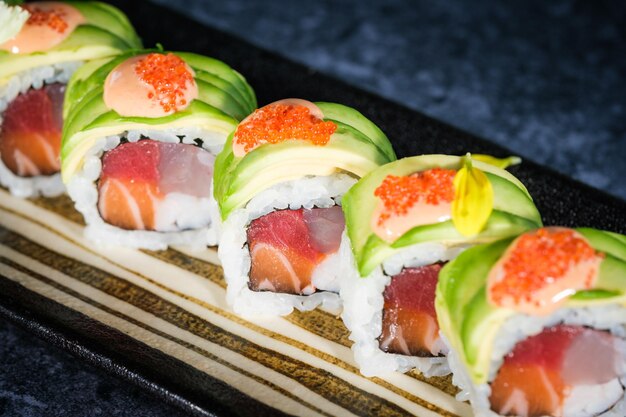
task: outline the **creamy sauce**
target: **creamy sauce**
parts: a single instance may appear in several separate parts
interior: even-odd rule
[[[66,39],[74,30],[78,26],[86,22],[84,16],[75,8],[67,4],[58,2],[34,2],[28,3],[25,7],[32,14],[18,34],[13,38],[0,45],[0,49],[9,51],[15,54],[29,54],[29,53],[46,51],[58,45]]]
[[[488,276],[488,295],[490,303],[499,307],[508,308],[530,315],[547,315],[553,312],[565,303],[568,298],[580,290],[592,288],[597,280],[600,266],[603,258],[599,256],[570,265],[562,276],[549,278],[547,285],[540,289],[526,294],[521,300],[511,296],[506,296],[497,302],[494,301],[492,289],[497,284],[506,279],[504,265],[511,257],[511,253],[515,248],[519,238],[512,243],[504,254],[493,267]],[[581,234],[575,232],[576,237],[587,241]],[[548,229],[557,230],[560,228],[554,227]],[[545,261],[550,262],[547,256]]]
[[[385,211],[384,203],[380,200],[371,218],[371,227],[375,234],[387,242],[392,243],[412,228],[419,226],[443,222],[451,219],[451,211],[452,203],[448,202],[441,202],[435,205],[420,200],[409,209],[405,215],[392,215],[381,223],[379,219]]]
[[[184,109],[198,96],[198,89],[195,82],[188,82],[178,90],[182,92],[181,100],[186,104],[170,109],[165,109],[158,94],[153,86],[141,79],[136,70],[137,65],[149,55],[140,55],[126,60],[113,69],[106,78],[104,88],[104,101],[107,107],[115,111],[123,117],[148,117],[152,118],[163,117]],[[186,69],[193,78],[196,73],[185,63]]]

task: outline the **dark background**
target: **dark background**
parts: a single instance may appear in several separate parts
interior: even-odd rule
[[[272,2],[235,0],[223,2],[155,0],[201,21],[311,67],[504,145],[518,154],[550,166],[566,174],[625,199],[626,153],[626,25],[626,8],[622,2],[592,2],[567,0],[554,2],[529,1],[501,2],[443,0],[435,2],[401,0],[368,2],[351,0],[298,3],[284,0]],[[15,416],[63,415],[68,416],[100,415],[113,416],[171,416],[184,414],[122,381],[90,367],[0,319],[0,415]],[[166,27],[162,33],[172,33],[185,28]],[[167,38],[161,41],[167,49]]]
[[[288,0],[270,1],[225,1],[191,0],[185,1],[153,0],[183,12],[193,9],[192,17],[294,60],[501,144],[515,152],[626,199],[626,102],[626,3],[618,1],[496,1],[334,0],[301,2]]]

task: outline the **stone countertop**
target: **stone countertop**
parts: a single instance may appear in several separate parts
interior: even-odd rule
[[[467,2],[447,0],[435,2],[401,0],[366,2],[352,0],[299,3],[283,0],[271,2],[234,0],[228,2],[153,0],[186,13],[192,17],[292,59],[501,144],[517,153],[626,199],[626,125],[626,57],[623,53],[626,29],[618,24],[626,20],[624,3],[561,1]],[[118,416],[175,416],[184,414],[130,385],[85,364],[1,319],[0,324],[0,416],[76,416],[95,415]]]
[[[435,2],[402,0],[295,2],[288,0],[211,2],[207,0],[153,0],[188,14],[195,19],[369,91],[373,92],[505,146],[515,152],[626,200],[626,114],[626,55],[623,48],[626,43],[626,3],[609,1],[587,2],[564,0],[545,2],[540,0],[504,2],[444,0]]]
[[[58,348],[52,346],[28,332],[0,318],[0,416],[14,417],[63,416],[105,416],[126,417],[149,416],[185,416],[183,412],[166,404],[127,382],[120,380],[84,363]]]

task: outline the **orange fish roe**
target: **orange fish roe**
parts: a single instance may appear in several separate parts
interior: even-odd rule
[[[47,26],[61,34],[67,30],[68,24],[64,17],[66,13],[61,10],[42,10],[32,5],[24,5],[23,8],[30,13],[30,15],[26,23],[27,25],[38,26]]]
[[[501,306],[505,298],[512,298],[514,302],[533,302],[535,293],[549,286],[566,275],[569,269],[582,262],[590,261],[598,257],[603,257],[603,253],[598,253],[589,245],[585,239],[572,230],[560,228],[556,229],[542,228],[535,232],[522,235],[516,242],[514,248],[509,251],[508,258],[503,265],[504,278],[493,285],[490,292],[491,300]],[[592,284],[592,277],[585,277],[584,285],[587,290]],[[538,304],[537,299],[533,304]]]
[[[276,144],[289,139],[298,139],[308,141],[315,145],[323,146],[329,142],[331,136],[336,130],[337,126],[332,122],[319,119],[311,114],[308,108],[298,105],[272,104],[256,110],[250,117],[238,126],[234,138],[235,143],[243,145],[245,153],[264,143]]]
[[[393,215],[405,215],[417,202],[422,201],[427,204],[433,205],[437,205],[441,202],[451,202],[454,198],[454,190],[453,179],[456,174],[455,170],[444,169],[440,168],[435,168],[429,170],[417,173],[407,176],[400,176],[388,175],[374,192],[375,196],[380,198],[384,206],[384,212],[379,216],[378,224],[380,225]]]
[[[187,100],[183,98],[188,87],[188,82],[192,87],[195,83],[193,75],[189,70],[184,60],[170,52],[166,55],[158,53],[150,53],[135,64],[135,72],[141,80],[154,88],[154,92],[148,93],[148,98],[157,100],[165,112],[175,111],[187,104]]]

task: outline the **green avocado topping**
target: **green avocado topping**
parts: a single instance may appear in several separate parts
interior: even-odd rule
[[[488,275],[495,264],[503,255],[513,241],[514,237],[510,237],[488,244],[478,245],[463,252],[454,260],[448,263],[440,272],[436,295],[435,306],[441,330],[468,370],[475,384],[487,383],[492,351],[495,339],[506,320],[519,313],[514,310],[495,306],[489,302],[487,293]],[[589,228],[574,229],[583,235],[595,250],[604,253],[604,258],[601,262],[597,279],[593,288],[579,291],[567,299],[564,307],[572,307],[614,303],[626,306],[626,258],[622,257],[626,252],[626,242],[621,235]]]
[[[221,61],[191,53],[171,52],[184,60],[193,69],[199,96],[184,109],[163,117],[125,117],[108,108],[104,102],[104,82],[111,71],[124,61],[134,56],[152,53],[170,53],[159,50],[133,50],[112,58],[99,60],[83,66],[74,74],[67,87],[64,111],[65,119],[62,142],[61,155],[63,180],[67,182],[81,166],[84,155],[98,139],[135,129],[152,129],[165,130],[182,127],[197,127],[206,132],[211,132],[216,145],[221,145],[236,126],[238,121],[244,118],[256,108],[256,99],[253,91],[244,78]]]
[[[63,62],[80,61],[87,61],[114,56],[127,50],[138,49],[142,47],[141,41],[126,16],[118,9],[102,2],[78,2],[65,2],[76,9],[82,14],[86,21],[80,25],[62,42],[49,50],[27,54],[14,54],[7,51],[0,51],[0,84],[11,76],[29,69]]]
[[[262,144],[241,157],[236,157],[233,152],[233,135],[230,136],[223,150],[216,159],[214,177],[214,194],[221,211],[222,218],[226,219],[232,211],[243,206],[258,193],[278,183],[311,175],[328,175],[339,172],[344,172],[359,178],[376,168],[395,159],[395,154],[388,139],[380,129],[359,112],[349,107],[333,103],[313,103],[324,113],[324,121],[331,121],[337,126],[328,143],[322,146],[299,140],[288,140],[275,144]]]
[[[414,227],[391,243],[383,240],[372,230],[371,221],[379,201],[374,194],[375,190],[388,175],[405,176],[435,168],[459,170],[462,166],[463,157],[443,155],[423,155],[398,160],[378,168],[360,180],[342,199],[348,233],[358,268],[362,277],[367,276],[386,259],[404,248],[418,243],[437,242],[452,245],[464,245],[490,242],[504,237],[516,235],[530,229],[541,226],[541,218],[524,185],[507,171],[479,161],[472,161],[472,165],[484,174],[493,191],[493,209],[480,232],[470,236],[465,236],[457,230],[452,220]]]

